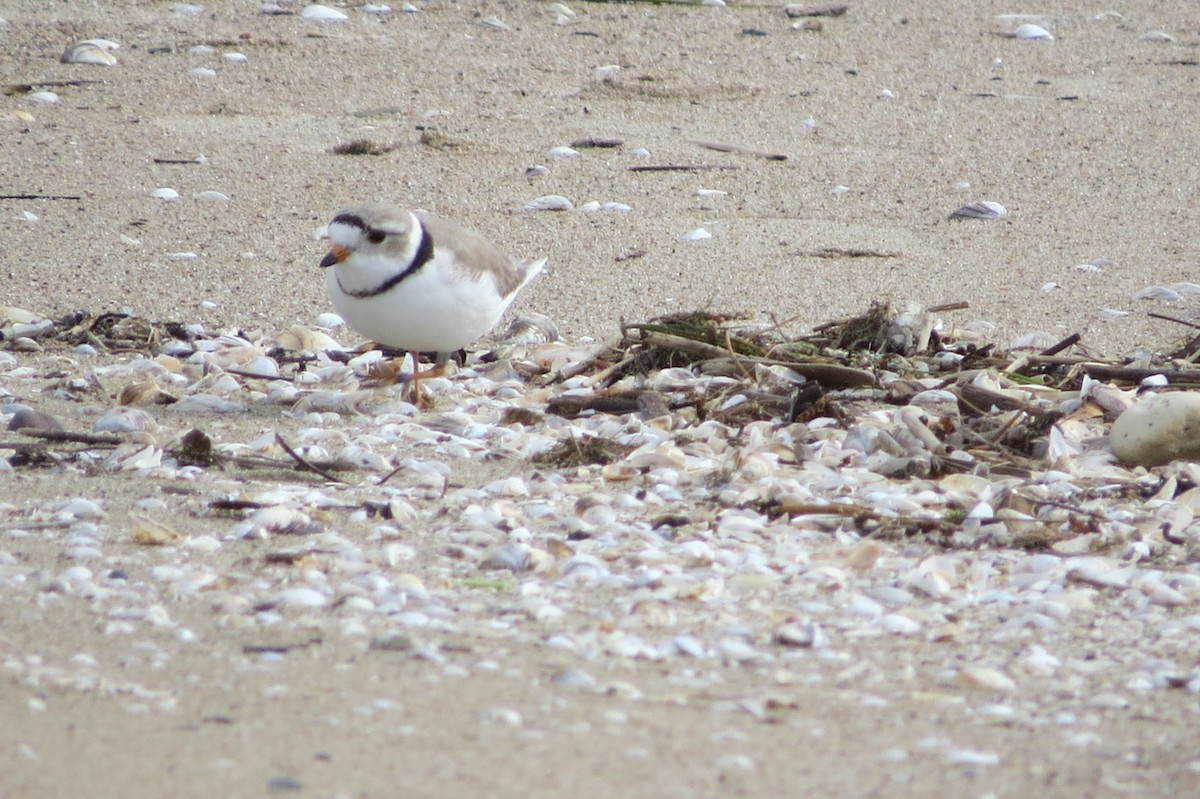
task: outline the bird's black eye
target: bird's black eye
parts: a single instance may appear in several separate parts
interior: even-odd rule
[[[369,241],[374,244],[382,243],[386,237],[386,233],[377,229],[370,229],[367,236]]]

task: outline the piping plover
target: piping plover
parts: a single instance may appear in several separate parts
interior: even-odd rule
[[[521,262],[510,259],[482,235],[424,211],[408,211],[387,203],[371,203],[339,212],[326,227],[333,246],[319,264],[325,269],[326,288],[335,308],[355,331],[383,346],[407,351],[412,355],[414,392],[419,404],[418,379],[442,373],[451,353],[472,343],[495,325],[520,290],[544,269],[546,258]],[[419,372],[420,352],[436,352],[435,368],[427,372]]]

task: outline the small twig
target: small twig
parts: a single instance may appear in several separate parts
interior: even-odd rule
[[[1200,329],[1200,324],[1184,320],[1164,314],[1153,312],[1149,312],[1147,315],[1152,318],[1168,321],[1195,329]]]
[[[345,483],[345,481],[307,461],[285,442],[283,438],[276,431],[275,438],[276,442],[283,448],[285,452],[304,468],[317,474],[332,482]]]
[[[255,379],[284,381],[291,382],[293,378],[285,376],[261,374],[230,368],[226,368],[224,371],[229,374]]]
[[[0,200],[22,200],[71,201],[81,201],[82,197],[78,195],[59,195],[37,194],[8,194],[4,195],[0,195]]]
[[[385,483],[401,471],[406,468],[406,464],[401,464],[385,475],[378,480],[377,485],[382,485]]]
[[[955,310],[964,310],[970,307],[969,302],[965,301],[957,301],[953,302],[930,306],[925,309],[932,313],[940,313]]]
[[[628,167],[629,171],[640,172],[683,171],[728,170],[737,170],[743,168],[739,165],[716,165],[710,164],[690,165],[662,164],[660,165],[637,165]]]
[[[24,83],[12,83],[4,85],[4,90],[6,94],[12,94],[25,93],[31,91],[35,86],[46,87],[78,87],[93,84],[103,83],[103,81],[86,79],[78,79],[74,80],[57,80],[35,81]]]
[[[94,445],[118,445],[125,443],[125,439],[117,436],[82,433],[75,433],[67,431],[30,428],[22,428],[15,432],[49,441],[79,443]]]
[[[768,152],[745,147],[739,145],[696,139],[686,139],[687,142],[697,146],[721,152],[747,154],[775,161],[784,161],[789,157],[784,154]]]

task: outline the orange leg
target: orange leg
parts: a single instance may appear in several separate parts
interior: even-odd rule
[[[420,391],[419,382],[422,379],[441,376],[445,372],[448,355],[444,356],[439,352],[433,368],[421,372],[419,352],[411,351],[410,355],[412,359],[413,371],[409,378],[414,404],[422,410],[428,407]]]

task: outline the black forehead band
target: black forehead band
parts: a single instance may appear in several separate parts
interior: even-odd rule
[[[330,224],[338,224],[338,223],[357,228],[363,231],[367,231],[368,227],[361,217],[353,213],[343,212],[334,217]]]

